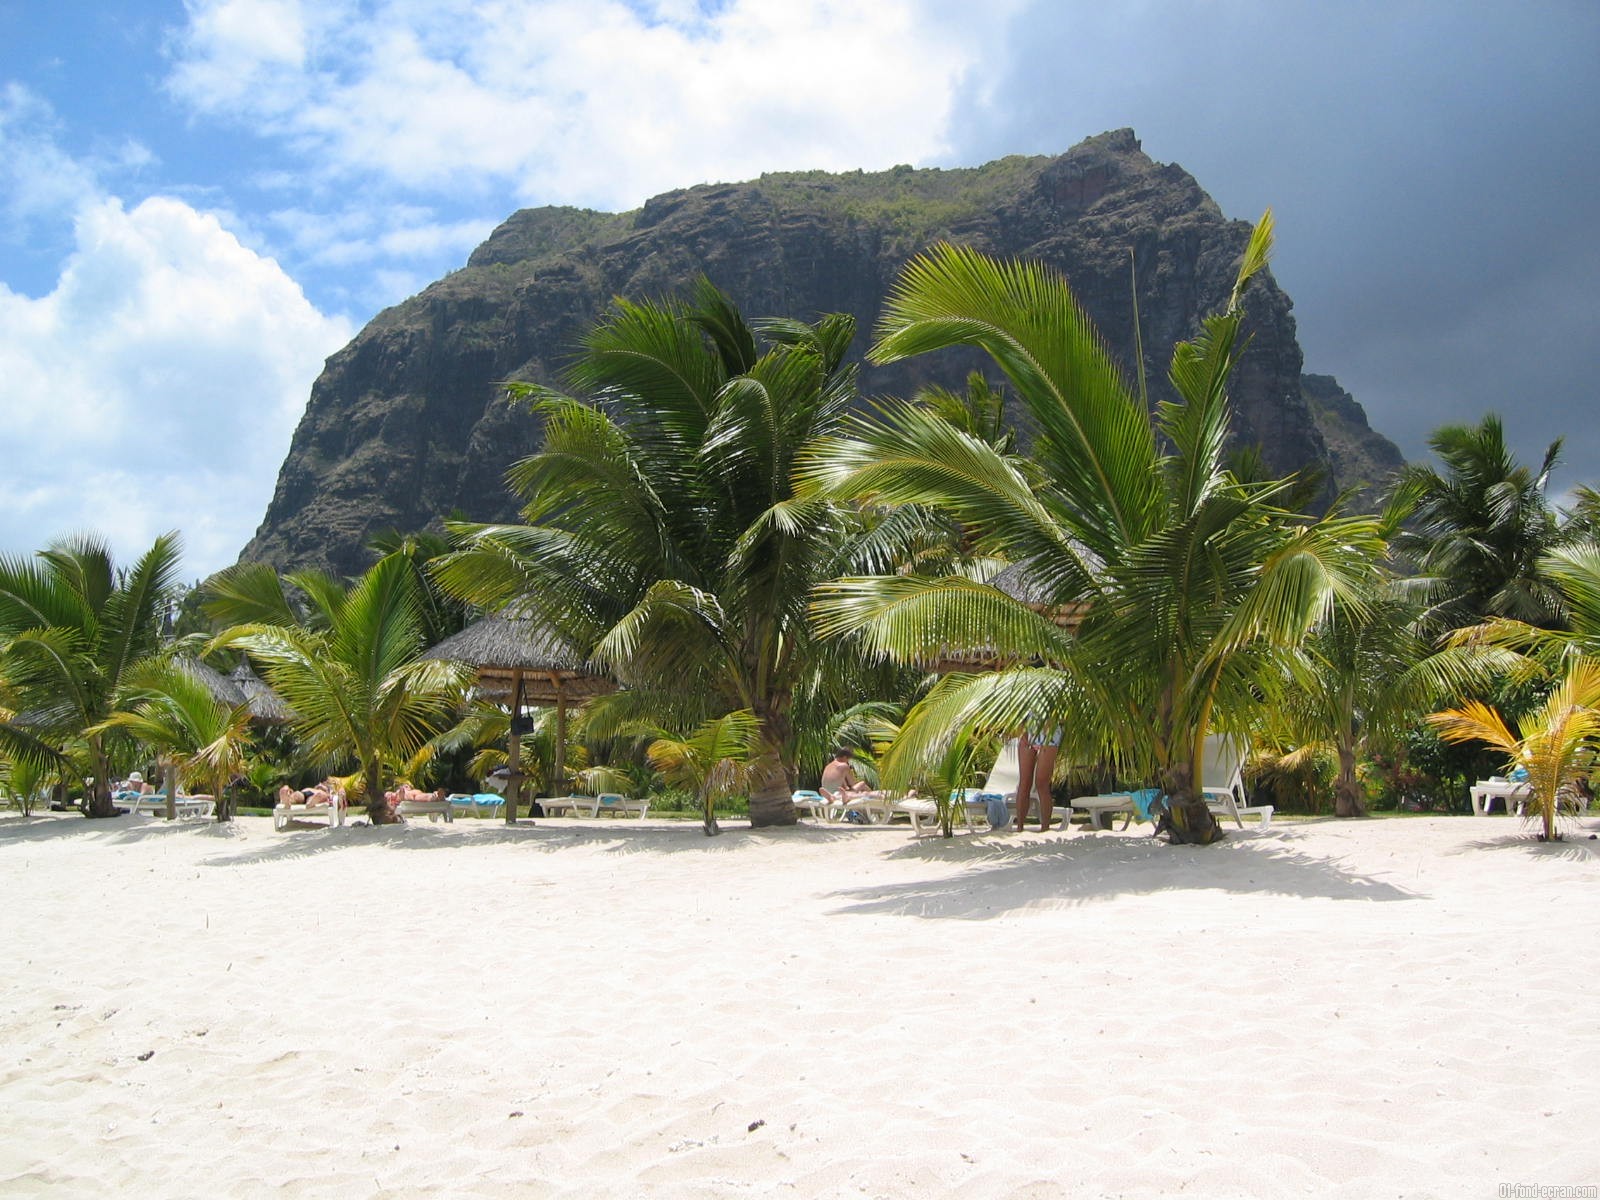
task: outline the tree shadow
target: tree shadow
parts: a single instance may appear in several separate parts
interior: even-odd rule
[[[911,915],[934,919],[985,920],[1027,908],[1085,905],[1122,896],[1205,890],[1348,901],[1383,902],[1423,899],[1424,895],[1347,869],[1335,861],[1298,851],[1277,840],[1254,839],[1220,843],[1209,847],[1171,846],[1153,839],[1095,837],[1020,844],[972,840],[950,855],[951,841],[932,848],[924,840],[890,853],[889,858],[963,863],[969,868],[954,876],[844,889],[824,898],[840,901],[838,913]]]
[[[473,846],[516,845],[537,853],[555,853],[581,846],[614,855],[691,853],[726,854],[753,843],[802,842],[821,845],[858,836],[863,831],[805,826],[756,830],[744,825],[724,826],[722,836],[706,838],[698,821],[643,825],[620,819],[595,822],[564,818],[541,818],[508,826],[501,822],[455,822],[450,825],[414,819],[402,825],[371,826],[357,821],[336,829],[313,823],[283,831],[267,844],[202,859],[202,866],[248,865],[288,860],[370,846],[405,852],[464,849]]]
[[[1508,834],[1502,837],[1475,840],[1450,851],[1451,856],[1482,851],[1519,850],[1529,857],[1541,859],[1553,858],[1586,862],[1600,857],[1600,840],[1590,840],[1593,835],[1587,829],[1565,830],[1562,840],[1544,843],[1537,834],[1538,825],[1534,824],[1529,831]]]
[[[0,846],[72,839],[96,841],[111,844],[123,844],[163,837],[193,835],[230,838],[239,836],[229,824],[211,818],[185,818],[169,821],[162,817],[122,815],[117,817],[89,819],[77,814],[52,814],[0,821]]]

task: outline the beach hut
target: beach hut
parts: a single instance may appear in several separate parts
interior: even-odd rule
[[[1050,604],[1047,580],[1032,570],[1034,560],[1028,559],[1008,565],[988,581],[991,585],[1025,604],[1034,611],[1048,617],[1058,626],[1075,634],[1091,607],[1088,602]]]
[[[567,704],[616,691],[616,684],[607,676],[593,669],[565,638],[536,618],[514,609],[482,618],[429,650],[426,657],[467,663],[476,670],[476,687],[483,697],[508,706],[511,715],[508,760],[510,775],[506,796],[506,821],[514,824],[521,797],[520,738],[527,729],[522,716],[525,705],[554,706],[556,715],[554,785],[564,776]]]
[[[1044,580],[1030,572],[1031,559],[1009,565],[988,580],[990,585],[1025,604],[1034,611],[1047,616],[1056,624],[1071,633],[1076,633],[1089,609],[1087,601],[1053,605],[1048,602],[1048,591]],[[993,671],[1007,665],[993,647],[975,647],[963,650],[942,649],[924,666],[935,674],[970,673]]]
[[[204,685],[216,700],[229,706],[248,705],[252,723],[258,725],[273,725],[287,723],[293,715],[289,707],[275,691],[255,674],[244,661],[226,675],[196,658],[182,656],[175,661],[183,671]]]

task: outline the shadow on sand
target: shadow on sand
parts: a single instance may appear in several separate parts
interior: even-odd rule
[[[1369,902],[1423,899],[1424,895],[1344,869],[1337,862],[1299,851],[1274,838],[1230,841],[1207,847],[1173,847],[1155,839],[1096,836],[1011,844],[995,839],[973,839],[951,855],[952,843],[917,842],[892,852],[888,857],[964,862],[970,867],[957,876],[841,890],[825,898],[842,902],[834,912],[907,915],[938,919],[983,920],[1039,905],[1067,906],[1162,892],[1216,890],[1237,893]]]
[[[762,830],[729,822],[720,837],[706,838],[697,821],[643,824],[621,820],[544,819],[508,826],[499,821],[457,821],[449,826],[416,820],[404,825],[370,826],[359,819],[338,829],[309,822],[261,839],[259,829],[208,821],[124,817],[100,821],[55,815],[0,822],[0,850],[10,845],[78,838],[113,845],[167,838],[205,838],[217,851],[200,860],[203,866],[224,867],[287,861],[375,846],[397,851],[453,850],[469,846],[515,846],[549,854],[577,846],[617,855],[688,853],[717,856],[755,845],[826,845],[869,838],[884,861],[920,861],[942,868],[936,877],[891,884],[869,885],[828,893],[840,913],[913,915],[934,918],[980,920],[1043,904],[1065,906],[1168,891],[1203,890],[1353,901],[1392,901],[1423,898],[1420,894],[1345,869],[1336,861],[1302,852],[1277,837],[1233,839],[1210,847],[1174,847],[1147,837],[1081,835],[1022,841],[1004,835],[909,839],[903,826],[855,828],[810,825]],[[1520,836],[1477,843],[1484,849],[1513,847],[1545,855],[1590,856],[1587,842],[1545,845]]]

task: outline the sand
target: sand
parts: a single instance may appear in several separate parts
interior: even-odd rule
[[[1593,1001],[1600,866],[1593,819],[1551,847],[1511,817],[1287,823],[1207,848],[1171,848],[1134,831],[913,839],[904,828],[733,829],[709,841],[689,822],[548,820],[511,829],[490,821],[274,832],[265,818],[215,824],[60,816],[0,820],[0,907],[6,927],[0,1030],[0,1196],[883,1197],[1497,1197],[1501,1185],[1599,1185],[1600,1034]]]

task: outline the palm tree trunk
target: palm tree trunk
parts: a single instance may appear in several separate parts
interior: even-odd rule
[[[1363,817],[1367,815],[1361,790],[1356,774],[1356,758],[1353,746],[1342,741],[1337,748],[1339,764],[1335,787],[1334,813],[1336,817],[1345,818]]]
[[[89,740],[90,759],[94,770],[94,780],[86,792],[84,810],[86,816],[92,818],[108,818],[117,815],[110,789],[109,764],[96,737]]]
[[[775,752],[764,752],[753,766],[749,810],[752,827],[790,826],[798,824],[798,813],[794,806],[788,774]]]
[[[385,799],[382,786],[380,763],[374,762],[368,765],[366,772],[367,806],[368,817],[373,825],[396,823],[397,819]]]
[[[757,712],[762,719],[763,741],[761,752],[751,765],[750,780],[749,814],[752,828],[798,825],[798,813],[793,803],[793,773],[784,756],[784,748],[788,742],[789,725],[787,717],[777,712]]]
[[[1193,767],[1180,745],[1179,757],[1160,772],[1161,787],[1168,798],[1167,812],[1157,827],[1157,833],[1166,833],[1171,844],[1208,844],[1226,836],[1208,806],[1196,790],[1193,777]]]

